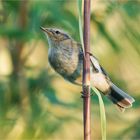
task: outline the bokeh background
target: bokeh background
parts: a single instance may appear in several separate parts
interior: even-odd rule
[[[59,75],[54,72],[48,63],[47,50],[48,52],[48,43],[44,34],[40,29],[40,26],[47,27],[53,27],[62,29],[68,32],[75,40],[79,41],[77,0],[1,0],[0,3],[0,140],[83,140],[82,109],[82,100],[80,96],[81,87],[76,86],[63,80]],[[132,108],[128,109],[124,113],[120,113],[113,104],[104,97],[103,97],[106,109],[107,123],[107,140],[140,140],[140,54],[140,0],[111,0],[107,1],[103,0],[91,0],[91,51],[100,61],[107,71],[113,81],[124,90],[134,97],[136,100]],[[91,112],[91,121],[92,139],[99,140],[101,139],[99,107],[97,95],[92,95]]]

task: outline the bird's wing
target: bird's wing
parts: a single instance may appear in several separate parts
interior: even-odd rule
[[[90,54],[90,60],[92,65],[97,72],[102,73],[106,76],[108,77],[108,75],[104,68],[100,65],[97,58],[92,54]]]
[[[96,57],[91,54],[90,55],[90,59],[91,63],[95,70],[96,71],[100,73],[103,73],[103,71]]]
[[[104,69],[103,69],[99,63],[97,58],[91,53],[89,53],[90,55],[90,60],[93,67],[95,71],[102,73],[104,73],[106,76],[107,74]],[[81,44],[79,43],[77,43],[77,47],[78,45],[80,50],[79,53],[80,51],[79,57],[84,57],[83,49]]]
[[[100,65],[98,59],[92,54],[90,54],[90,60],[92,65],[95,69],[97,71],[100,73],[102,73],[106,76],[108,77],[108,75],[104,68]]]
[[[104,68],[100,65],[97,58],[91,53],[89,53],[90,55],[90,60],[94,71],[101,73],[103,73],[107,78],[108,76],[108,75]],[[77,43],[77,47],[78,45],[80,50],[79,53],[80,51],[79,55],[79,58],[82,59],[83,59],[84,55],[82,45],[79,43]]]
[[[92,66],[91,80],[92,78],[91,83],[91,85],[92,83],[94,87],[95,87],[105,95],[109,93],[110,89],[110,80],[105,71],[101,66],[98,61],[96,57],[91,54],[90,55],[90,59]]]

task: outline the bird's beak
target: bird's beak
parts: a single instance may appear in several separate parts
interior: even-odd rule
[[[41,30],[45,32],[45,28],[41,27],[40,28]]]
[[[52,34],[50,30],[48,28],[40,27],[40,28],[43,32],[47,33],[48,36],[52,36]]]

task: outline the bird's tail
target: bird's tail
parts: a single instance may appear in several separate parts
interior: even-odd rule
[[[120,89],[115,85],[112,83],[111,84],[111,91],[109,95],[108,93],[108,98],[115,104],[116,104],[120,111],[123,112],[124,112],[125,109],[131,107],[133,102],[135,101],[133,98]]]

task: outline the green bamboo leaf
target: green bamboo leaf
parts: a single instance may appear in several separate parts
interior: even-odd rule
[[[105,109],[103,101],[100,93],[96,88],[92,87],[92,92],[93,90],[94,94],[95,92],[98,97],[100,109],[100,113],[101,125],[102,139],[102,140],[106,140],[106,120]]]
[[[83,21],[82,18],[82,0],[77,0],[77,4],[79,16],[79,27],[80,41],[82,45],[83,51],[84,52],[86,52],[84,50],[84,46],[83,35],[83,31],[82,24],[83,26],[82,21]],[[85,54],[86,53],[84,53],[84,54]]]

